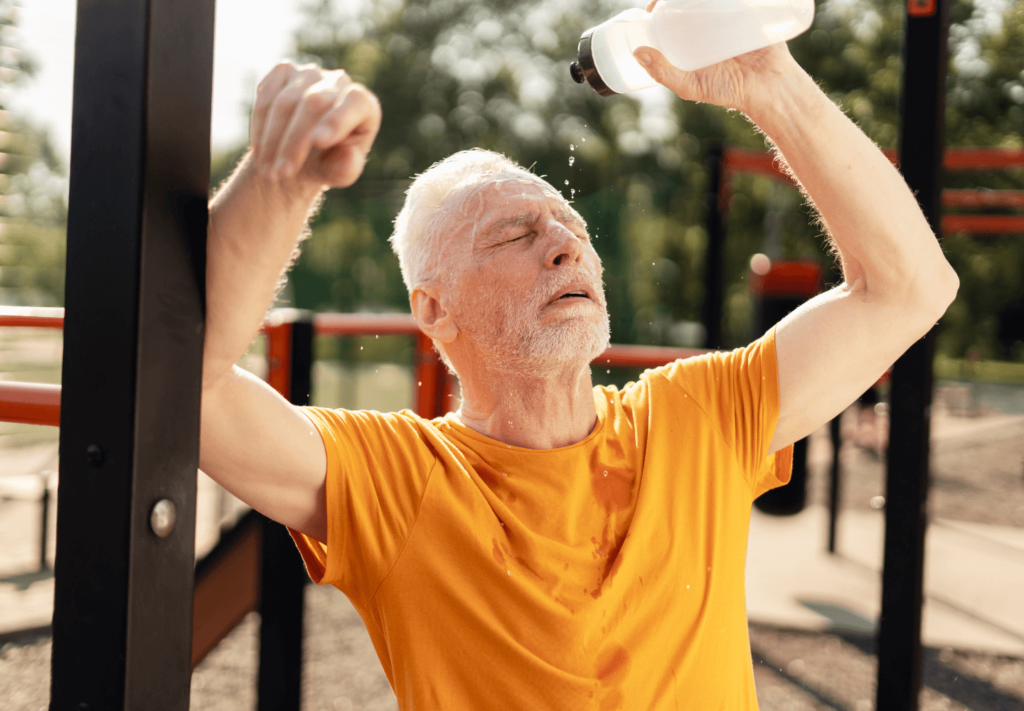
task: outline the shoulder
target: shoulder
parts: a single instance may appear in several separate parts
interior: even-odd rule
[[[645,375],[652,382],[670,383],[686,391],[692,398],[717,393],[723,395],[739,386],[760,388],[761,384],[777,380],[774,328],[745,347],[730,350],[714,351],[676,361],[649,371]]]

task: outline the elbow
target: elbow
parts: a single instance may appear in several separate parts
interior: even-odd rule
[[[943,259],[940,265],[922,276],[913,292],[912,302],[923,321],[927,323],[929,328],[940,320],[957,296],[960,283],[958,275],[949,263]]]
[[[936,320],[942,317],[955,299],[958,292],[960,283],[958,275],[953,268],[947,261],[943,260],[943,264],[938,270],[928,291],[927,299],[936,312]]]

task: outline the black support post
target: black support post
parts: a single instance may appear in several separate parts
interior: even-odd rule
[[[829,509],[828,552],[833,555],[836,551],[837,537],[837,524],[841,501],[841,479],[840,458],[842,442],[841,437],[841,415],[837,415],[829,423],[830,438],[833,445],[833,455],[830,470]]]
[[[258,711],[299,711],[301,695],[304,587],[308,578],[301,558],[285,526],[264,518],[262,540],[260,598],[261,630],[258,684]],[[289,401],[296,405],[309,405],[313,354],[313,331],[312,312],[297,311],[290,327]]]
[[[922,677],[921,615],[924,596],[923,578],[929,473],[929,446],[934,330],[915,344],[895,363],[892,375],[891,420],[887,462],[886,522],[881,621],[879,629],[877,711],[917,711]],[[941,182],[944,146],[944,118],[949,7],[949,0],[908,0],[904,50],[904,75],[901,101],[900,168],[933,230],[939,234],[941,213]]]
[[[722,348],[722,311],[724,296],[723,252],[724,248],[724,225],[721,202],[723,147],[719,144],[712,147],[707,157],[707,162],[709,185],[706,197],[707,213],[707,245],[705,261],[703,318],[706,331],[705,348]]]
[[[214,12],[213,0],[78,0],[75,57],[60,442],[60,477],[50,710],[55,711],[188,710],[189,702],[196,476],[198,457]]]

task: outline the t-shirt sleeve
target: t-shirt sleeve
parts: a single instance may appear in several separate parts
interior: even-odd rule
[[[666,377],[685,391],[703,411],[736,457],[754,498],[771,489],[788,483],[792,465],[792,445],[768,456],[768,450],[779,418],[779,392],[775,342],[775,327],[746,347],[727,352],[718,352],[676,362],[661,370]]]
[[[327,458],[326,489],[327,539],[325,543],[293,530],[290,531],[314,582],[337,586],[356,603],[368,603],[398,557],[415,522],[420,502],[436,458],[424,439],[419,421],[407,413],[334,410],[309,407],[302,409],[317,428],[323,440]]]

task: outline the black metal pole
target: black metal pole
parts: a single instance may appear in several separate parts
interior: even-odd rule
[[[838,415],[829,422],[830,437],[833,445],[833,456],[830,471],[829,512],[828,553],[834,554],[836,550],[836,537],[837,521],[839,512],[841,492],[840,463],[841,437],[840,419],[842,415]]]
[[[42,477],[43,483],[43,489],[40,502],[41,506],[40,537],[40,544],[39,567],[40,571],[44,571],[48,570],[47,553],[50,497],[48,476],[45,473]]]
[[[214,12],[213,0],[79,0],[75,56],[60,441],[60,476],[50,709],[56,711],[135,709],[185,711],[189,706],[196,474],[198,464]]]
[[[707,212],[707,245],[705,261],[703,318],[706,331],[705,348],[722,348],[722,311],[724,295],[723,251],[724,247],[724,221],[720,203],[721,199],[723,147],[719,144],[711,148],[707,157],[707,162],[709,185],[706,198]]]
[[[258,711],[298,711],[300,707],[302,657],[304,589],[308,578],[301,558],[285,526],[264,518],[262,539],[260,597],[261,629],[258,684]],[[311,312],[299,311],[291,325],[290,347],[289,400],[296,405],[308,405],[310,400],[313,353],[313,324]]]
[[[915,344],[896,362],[892,373],[891,422],[887,461],[886,522],[881,619],[879,628],[877,702],[878,711],[917,711],[922,677],[921,616],[923,601],[923,578],[929,468],[929,446],[934,330]],[[933,230],[939,234],[941,213],[941,183],[944,147],[944,115],[946,82],[949,0],[908,0],[901,105],[900,166],[909,186],[914,191]]]

